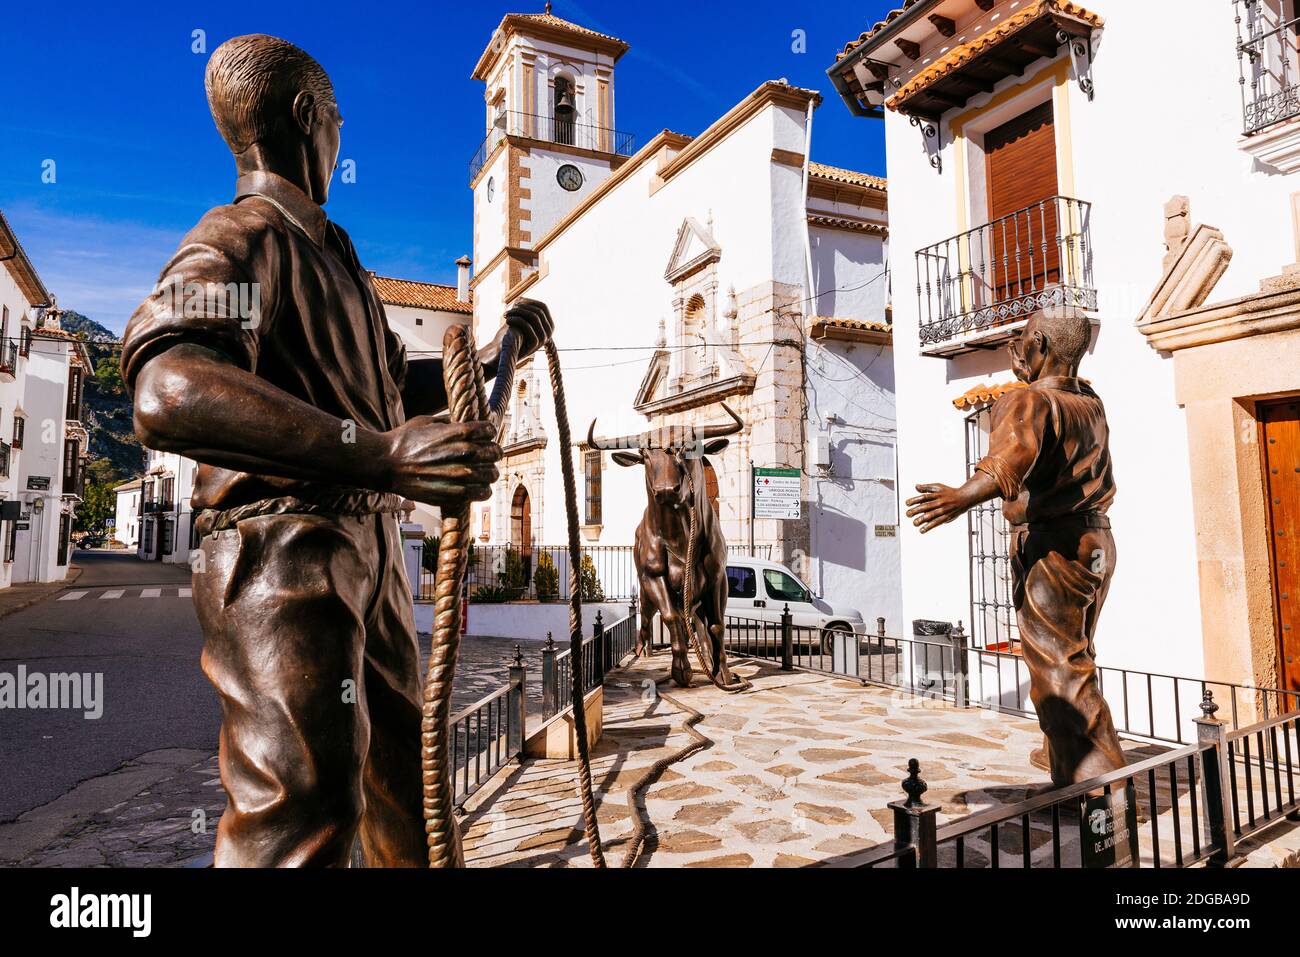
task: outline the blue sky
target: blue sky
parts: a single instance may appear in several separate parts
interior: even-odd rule
[[[542,12],[542,2],[322,2],[318,4],[208,2],[111,4],[78,2],[10,5],[0,45],[7,90],[0,97],[0,204],[43,278],[61,302],[119,332],[185,231],[210,207],[230,200],[234,163],[211,122],[202,87],[207,55],[191,52],[193,30],[205,30],[208,52],[231,36],[258,31],[284,36],[312,53],[331,74],[345,120],[340,158],[356,161],[357,183],[335,183],[326,211],[352,234],[365,264],[379,273],[436,282],[454,282],[454,259],[470,250],[471,201],[466,165],[483,136],[482,86],[469,73],[505,12]],[[623,39],[631,45],[616,71],[617,126],[642,144],[663,128],[695,135],[765,79],[780,78],[821,90],[826,100],[814,117],[814,160],[883,175],[883,131],[880,122],[850,117],[824,74],[837,49],[896,4],[883,0],[795,5],[777,0],[643,4],[602,0],[555,0],[554,14]],[[795,53],[791,35],[804,30],[807,52]],[[55,183],[41,182],[45,161],[54,160]]]

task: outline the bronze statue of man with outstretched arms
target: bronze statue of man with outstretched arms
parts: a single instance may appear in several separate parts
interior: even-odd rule
[[[194,558],[193,597],[205,638],[202,665],[221,698],[220,770],[230,802],[217,830],[216,866],[346,865],[358,830],[366,863],[375,866],[425,866],[427,853],[421,803],[419,666],[412,607],[396,513],[405,498],[436,505],[488,498],[500,452],[488,423],[446,424],[430,417],[446,406],[440,359],[408,360],[349,238],[322,210],[336,164],[343,122],[329,77],[307,53],[279,38],[252,34],[230,40],[212,53],[205,86],[213,119],[234,154],[238,178],[232,203],[211,209],[183,239],[154,292],[131,317],[123,343],[122,372],[135,401],[135,431],[147,447],[186,455],[200,462],[192,502],[201,550]],[[550,337],[551,319],[543,306],[529,303],[511,310],[506,322],[519,333],[521,357],[533,353]],[[479,354],[486,377],[494,376],[501,336]]]
[[[1100,398],[1077,373],[1092,336],[1087,316],[1070,309],[1034,314],[1010,349],[1013,372],[1028,387],[1007,392],[993,404],[988,454],[976,464],[973,476],[958,489],[938,484],[920,484],[907,512],[923,533],[951,521],[978,504],[1002,497],[1004,514],[1013,531],[1011,558],[1013,596],[1023,656],[1030,673],[1030,693],[1045,736],[1053,784],[1062,785],[1082,781],[1124,766],[1124,755],[1096,674],[1094,634],[1115,566],[1115,545],[1107,512],[1115,494],[1105,411]]]

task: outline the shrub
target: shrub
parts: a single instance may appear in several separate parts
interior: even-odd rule
[[[603,589],[593,561],[588,554],[583,554],[580,567],[581,601],[586,602],[598,602],[604,600]]]
[[[421,563],[423,569],[429,571],[436,571],[437,563],[437,558],[440,540],[439,536],[426,536],[424,540]]]
[[[537,597],[540,601],[552,601],[558,596],[559,582],[557,569],[549,552],[544,551],[540,554],[533,579]]]
[[[478,603],[503,603],[514,599],[518,595],[510,589],[501,586],[485,585],[474,589],[470,597],[470,601]]]

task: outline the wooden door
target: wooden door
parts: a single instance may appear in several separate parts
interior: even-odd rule
[[[1300,397],[1283,401],[1260,405],[1257,414],[1260,421],[1274,593],[1275,625],[1280,661],[1281,687],[1300,691],[1300,542]]]
[[[519,550],[524,572],[524,582],[531,581],[533,551],[532,546],[530,495],[522,484],[517,487],[513,497],[511,517],[511,541]]]
[[[995,303],[1014,299],[1060,281],[1060,250],[1057,235],[1057,205],[1050,201],[1058,192],[1053,106],[1050,100],[985,134],[986,182],[989,221],[988,234],[978,250],[972,250],[972,268],[979,272],[981,253],[990,257],[985,282]]]

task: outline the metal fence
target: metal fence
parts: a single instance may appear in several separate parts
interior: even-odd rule
[[[583,640],[581,647],[581,673],[584,696],[603,684],[607,673],[621,664],[635,649],[637,616],[634,603],[627,616],[608,626],[604,625],[602,612],[598,611],[592,627],[592,634]],[[547,720],[572,708],[573,688],[573,660],[571,647],[559,649],[549,633],[542,655],[542,718]]]
[[[526,721],[526,671],[520,651],[516,645],[516,654],[505,685],[454,715],[450,720],[451,756],[453,763],[454,804],[459,807],[505,765],[523,755]]]
[[[1064,196],[1053,196],[917,251],[916,256],[918,305],[921,318],[920,339],[922,346],[938,344],[968,332],[993,328],[1028,318],[1033,312],[1051,306],[1067,306],[1095,310],[1097,306],[1090,227],[1091,203]]]
[[[535,545],[527,548],[511,545],[476,545],[471,549],[465,577],[466,592],[471,602],[497,602],[522,600],[567,601],[571,593],[571,565],[567,545]],[[634,545],[596,545],[582,548],[579,581],[583,602],[632,600],[637,596],[639,584],[635,568]],[[421,572],[416,599],[432,599],[434,592],[436,553],[416,545]],[[728,546],[728,555],[737,558],[751,556],[766,559],[771,555],[772,545]]]
[[[795,625],[787,607],[776,621],[727,616],[724,642],[729,654],[780,662],[783,668],[815,671],[900,689],[925,697],[947,700],[961,707],[976,707],[1029,717],[1036,715],[1029,693],[1029,669],[1021,655],[1011,652],[971,647],[960,622],[937,639],[904,638],[887,635],[884,618],[877,618],[875,634],[852,639],[848,634]],[[1196,741],[1196,725],[1188,706],[1210,692],[1227,705],[1227,724],[1233,730],[1300,709],[1300,692],[1236,683],[1184,677],[1102,665],[1097,667],[1100,689],[1109,706],[1118,733],[1163,744],[1184,745]],[[659,645],[664,644],[662,622]]]
[[[917,760],[910,760],[903,799],[892,803],[894,840],[853,859],[856,866],[907,868],[978,868],[1187,867],[1201,863],[1222,867],[1237,858],[1239,841],[1297,813],[1295,756],[1300,754],[1300,712],[1293,711],[1232,732],[1215,714],[1219,708],[1208,690],[1202,700],[1195,742],[1081,783],[1055,789],[1015,804],[970,815],[938,828],[939,805],[924,803],[925,784]]]

